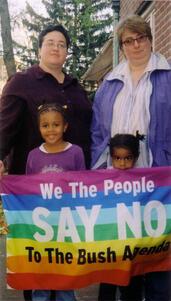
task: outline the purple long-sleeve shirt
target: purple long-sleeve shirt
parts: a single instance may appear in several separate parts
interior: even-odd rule
[[[26,166],[26,174],[35,174],[39,173],[56,172],[79,170],[85,170],[85,166],[84,157],[82,150],[79,146],[75,145],[71,145],[70,147],[58,153],[48,153],[44,152],[38,147],[34,149],[29,153]]]

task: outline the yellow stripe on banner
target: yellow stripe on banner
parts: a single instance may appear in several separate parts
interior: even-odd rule
[[[72,261],[72,265],[65,262],[64,264],[60,263],[60,264],[55,262],[55,259],[53,259],[53,262],[49,264],[47,261],[47,258],[43,257],[39,263],[32,262],[28,262],[27,257],[22,256],[17,259],[16,257],[11,257],[7,259],[7,266],[10,272],[15,273],[38,273],[42,274],[46,273],[48,274],[52,273],[53,274],[74,276],[77,275],[82,275],[86,274],[90,272],[104,270],[125,270],[125,271],[129,270],[129,268],[131,264],[128,262],[122,262],[121,258],[117,258],[117,262],[107,263],[98,263],[90,264],[86,262],[86,263],[82,265],[78,264],[76,259],[75,257]],[[22,264],[21,266],[21,262],[22,260]]]
[[[164,235],[156,238],[148,237],[143,238],[139,239],[132,239],[112,241],[107,241],[85,242],[76,243],[62,242],[40,242],[31,240],[23,239],[7,239],[7,252],[8,256],[27,256],[29,251],[27,250],[33,248],[34,251],[39,251],[42,256],[47,256],[47,251],[44,250],[48,248],[52,248],[56,251],[57,247],[59,251],[64,253],[71,252],[75,258],[78,254],[78,250],[84,249],[88,252],[106,252],[107,248],[110,248],[110,250],[116,252],[117,256],[122,256],[125,250],[125,247],[128,246],[132,252],[136,246],[142,248],[148,248],[158,246],[161,244],[171,243],[171,234],[169,235]]]
[[[34,273],[54,273],[66,275],[82,275],[89,272],[100,270],[119,270],[128,271],[132,265],[142,263],[149,264],[153,261],[157,261],[169,259],[169,252],[170,242],[168,241],[168,237],[164,237],[150,239],[148,238],[141,239],[141,249],[138,245],[140,240],[130,239],[126,241],[108,241],[102,242],[80,243],[71,244],[69,243],[56,243],[52,242],[48,243],[40,243],[33,241],[17,239],[8,241],[8,248],[12,256],[8,256],[7,261],[7,266],[10,272],[23,273],[30,273],[34,271]],[[15,242],[17,247],[17,249],[13,248]],[[150,240],[152,242],[149,248],[148,246]],[[24,256],[21,252],[24,247]],[[17,250],[21,253],[19,255],[16,251]]]
[[[35,262],[34,258],[31,262],[28,261],[28,257],[24,256],[12,257],[7,257],[7,266],[9,271],[13,273],[38,273],[42,274],[47,273],[67,275],[73,276],[76,275],[83,275],[95,271],[100,271],[104,270],[108,271],[117,270],[127,271],[132,270],[132,265],[135,266],[141,265],[143,270],[145,265],[150,266],[156,262],[160,263],[162,259],[163,264],[163,268],[165,265],[165,271],[168,267],[169,269],[168,262],[171,262],[171,253],[170,256],[168,251],[165,255],[165,253],[160,254],[160,253],[153,255],[139,255],[132,260],[126,259],[124,262],[123,257],[117,257],[116,260],[112,261],[110,256],[110,261],[100,262],[99,263],[99,259],[91,254],[91,262],[89,262],[90,258],[89,255],[84,262],[79,263],[78,259],[74,258],[69,264],[65,257],[62,262],[59,258],[57,262],[54,256],[49,264],[48,257],[41,257],[41,260],[38,262]],[[170,266],[171,269],[171,263]]]

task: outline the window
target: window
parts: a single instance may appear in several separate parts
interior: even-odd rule
[[[154,1],[142,15],[142,17],[146,18],[145,19],[150,25],[153,38],[152,47],[154,52],[155,50],[155,14]]]

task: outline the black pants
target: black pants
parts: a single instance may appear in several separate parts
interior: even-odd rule
[[[119,286],[118,289],[119,287],[120,300],[125,301],[142,301],[143,297],[143,277],[141,276],[137,276],[132,278],[130,284],[127,286]],[[117,290],[117,286],[115,285],[105,283],[101,283],[99,289],[98,301],[113,301],[117,300],[116,292]]]
[[[98,300],[99,301],[112,301],[116,300],[116,292],[117,286],[112,284],[104,283],[100,283],[99,289]]]
[[[142,276],[134,276],[136,277],[132,277],[132,278],[129,285],[127,286],[121,286],[119,287],[120,295],[120,300],[125,301],[139,301],[143,300],[143,293],[144,281],[144,277]]]
[[[171,301],[171,274],[170,270],[169,272],[165,271],[167,272],[159,272],[147,273],[145,276],[145,300],[148,301]]]
[[[32,291],[30,290],[25,290],[23,291],[24,299],[26,301],[32,301]]]

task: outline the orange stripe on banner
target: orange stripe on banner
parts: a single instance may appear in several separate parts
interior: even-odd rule
[[[85,275],[77,276],[50,274],[42,275],[44,274],[35,274],[31,273],[27,274],[7,274],[7,282],[9,286],[15,289],[21,290],[26,289],[51,289],[55,290],[64,289],[77,289],[96,283],[104,282],[111,283],[119,285],[127,285],[131,276],[131,272],[125,271],[117,270],[113,271],[105,270],[91,272]],[[171,269],[168,266],[168,258],[160,262],[156,265],[156,262],[146,266],[141,263],[136,263],[134,266],[134,271],[132,276],[138,275],[150,272],[161,271],[165,271]]]

